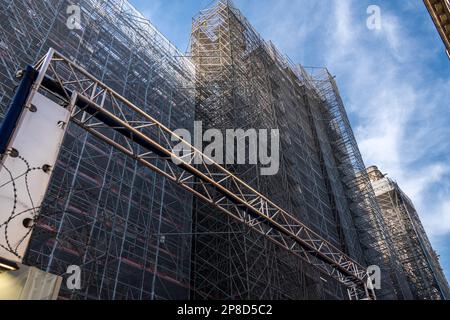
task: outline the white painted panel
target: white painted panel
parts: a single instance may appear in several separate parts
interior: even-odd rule
[[[38,109],[35,113],[26,109],[23,114],[9,147],[17,150],[21,158],[7,155],[3,160],[3,164],[0,169],[0,257],[17,262],[21,262],[28,245],[30,237],[29,230],[23,224],[24,219],[36,217],[38,210],[32,208],[40,208],[48,187],[52,171],[56,162],[67,125],[60,125],[68,123],[70,114],[67,110],[37,92],[33,99],[32,104]],[[51,169],[47,173],[42,169],[45,165],[49,165]],[[28,166],[32,168],[41,168],[36,170],[27,173]],[[14,184],[10,181],[13,176]],[[23,160],[28,161],[28,165]]]

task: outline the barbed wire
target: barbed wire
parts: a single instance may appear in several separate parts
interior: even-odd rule
[[[0,244],[2,248],[20,258],[23,257],[17,252],[20,246],[30,234],[33,231],[34,223],[23,236],[19,240],[17,244],[11,244],[9,233],[8,233],[11,222],[23,215],[32,212],[32,217],[30,222],[35,221],[38,214],[38,207],[35,206],[30,190],[29,181],[29,174],[34,171],[45,170],[45,167],[31,167],[28,161],[18,154],[16,158],[22,161],[26,169],[17,176],[15,177],[9,168],[4,164],[0,162],[0,166],[8,173],[10,179],[0,187],[0,189],[12,186],[13,198],[13,202],[11,212],[5,221],[0,224],[0,228],[4,228],[4,234],[6,246]],[[20,178],[24,179],[25,188],[31,207],[27,209],[16,213],[17,209],[18,195],[17,182]]]

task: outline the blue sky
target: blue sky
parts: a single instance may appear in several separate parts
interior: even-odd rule
[[[370,1],[362,0],[234,0],[235,4],[244,14],[266,40],[272,40],[280,50],[293,60],[307,66],[325,66],[335,75],[355,132],[366,165],[376,165],[396,181],[413,200],[417,208],[434,247],[440,256],[448,278],[450,278],[450,63],[447,58],[442,42],[421,0]],[[133,4],[154,23],[157,28],[182,51],[186,51],[193,16],[212,2],[209,0],[131,0]],[[366,23],[368,17],[367,10],[369,5],[378,5],[381,10],[381,30],[368,30]]]

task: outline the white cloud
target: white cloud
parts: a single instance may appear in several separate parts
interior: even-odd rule
[[[334,34],[334,38],[340,45],[335,49],[342,49],[341,54],[345,53],[346,48],[353,47],[358,34],[356,29],[353,24],[351,20],[351,2],[346,0],[340,1],[335,1],[335,25],[333,29],[335,30]]]
[[[391,51],[396,57],[398,60],[402,60],[402,56],[405,54],[402,51],[402,42],[400,26],[397,18],[391,15],[384,15],[382,23],[382,31],[384,34],[389,47]]]
[[[445,200],[438,206],[435,214],[431,214],[425,225],[428,229],[433,230],[432,237],[438,237],[446,235],[450,229],[450,200]]]

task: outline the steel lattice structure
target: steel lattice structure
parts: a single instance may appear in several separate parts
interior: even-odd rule
[[[306,69],[280,54],[272,43],[264,41],[230,1],[220,1],[194,18],[189,53],[185,57],[147,20],[125,0],[87,0],[80,3],[83,18],[81,30],[68,30],[66,8],[73,2],[65,0],[30,1],[24,0],[1,0],[0,5],[0,36],[1,58],[0,104],[3,111],[9,103],[18,80],[14,72],[43,56],[50,48],[54,48],[36,66],[40,72],[36,90],[72,111],[72,118],[47,196],[35,228],[26,262],[56,274],[63,275],[68,265],[81,265],[85,277],[83,290],[75,292],[62,288],[60,299],[349,299],[375,297],[366,287],[366,267],[373,264],[382,267],[383,283],[377,297],[386,299],[411,297],[403,270],[377,203],[334,79],[325,68]],[[260,165],[219,165],[203,157],[200,165],[191,162],[202,153],[184,142],[190,152],[174,163],[173,147],[182,141],[172,131],[179,128],[192,129],[194,119],[203,121],[205,128],[281,129],[280,172],[274,176],[260,176]]]
[[[410,298],[402,268],[397,262],[396,254],[378,206],[334,79],[326,69],[320,68],[307,71],[279,53],[272,43],[264,41],[243,15],[234,6],[231,1],[219,1],[216,5],[204,10],[194,18],[189,53],[196,68],[197,107],[196,118],[212,128],[280,128],[282,157],[279,174],[274,177],[259,176],[260,166],[227,166],[251,185],[285,207],[316,232],[355,259],[366,265],[379,265],[385,275],[381,296],[385,298]],[[199,204],[194,212],[194,227],[201,231],[212,230],[232,233],[232,237],[198,236],[194,238],[194,267],[193,281],[210,289],[217,297],[278,298],[291,291],[283,288],[309,287],[311,295],[296,291],[295,298],[312,298],[343,297],[335,283],[320,280],[320,276],[302,265],[298,270],[303,277],[276,277],[277,274],[289,274],[286,270],[271,266],[273,273],[267,272],[267,268],[248,263],[269,256],[268,260],[285,260],[265,242],[227,219],[217,220],[211,207]],[[210,261],[211,256],[215,257],[214,264]],[[230,260],[234,260],[234,264],[226,264]]]
[[[299,257],[350,288],[357,299],[369,295],[366,286],[367,278],[366,269],[347,256],[267,198],[186,142],[169,129],[63,56],[51,50],[43,61],[36,66],[40,76],[36,82],[37,90],[43,89],[56,96],[72,113],[71,120],[94,136],[109,144],[121,152],[192,193],[199,198],[255,231],[265,236],[271,241]],[[191,152],[180,158],[173,151],[179,143],[184,143]],[[165,160],[166,170],[161,170],[155,162],[159,159]],[[192,161],[197,157],[203,160],[199,168],[194,166]],[[123,135],[123,141],[119,139],[113,140],[115,132]],[[185,159],[188,155],[190,160]]]
[[[375,167],[371,167],[367,169],[379,204],[386,221],[388,221],[388,230],[392,237],[395,247],[399,254],[399,259],[405,270],[409,285],[413,294],[414,299],[423,300],[447,300],[450,294],[450,290],[447,281],[440,265],[438,257],[434,251],[423,227],[418,214],[412,202],[409,198],[400,188],[396,182],[385,176]]]

